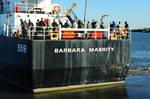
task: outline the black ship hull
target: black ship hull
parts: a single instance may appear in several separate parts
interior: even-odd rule
[[[128,68],[130,61],[130,40],[92,40],[61,40],[57,41],[47,40],[30,40],[11,38],[4,37],[0,37],[0,78],[3,78],[19,86],[32,91],[35,89],[46,88],[52,88],[57,87],[77,85],[88,84],[93,84],[118,81],[123,81],[127,74]]]

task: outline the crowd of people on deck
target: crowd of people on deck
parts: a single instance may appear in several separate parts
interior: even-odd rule
[[[37,19],[36,23],[33,23],[29,18],[28,22],[25,20],[20,19],[20,26],[21,28],[14,33],[17,38],[23,37],[27,37],[28,33],[29,30],[32,34],[32,32],[34,28],[36,32],[33,34],[30,35],[36,35],[40,32],[43,32],[44,31],[43,27],[48,30],[48,29],[52,29],[52,31],[58,31],[59,26],[61,26],[63,28],[85,28],[84,22],[85,24],[85,22],[81,20],[75,21],[77,20],[72,20],[70,23],[69,20],[67,20],[64,22],[63,22],[60,20],[53,19],[52,22],[48,22],[50,21],[47,19],[40,18],[42,19],[38,20],[40,19]],[[119,29],[124,28],[128,31],[129,30],[129,26],[127,22],[128,21],[125,21],[124,26],[122,26],[120,20],[117,25],[115,22],[116,21],[112,21],[111,23],[110,21],[110,32],[116,32],[116,28],[119,32]],[[98,22],[93,19],[92,19],[91,23],[90,21],[86,21],[86,28],[99,28],[103,29],[105,28],[104,23],[105,22],[100,22],[98,25]]]
[[[129,28],[129,26],[126,20],[124,23],[124,26],[121,25],[121,21],[120,20],[116,26],[115,20],[114,22],[113,20],[111,24],[110,22],[110,27],[111,31],[112,31],[117,28],[117,29],[122,28],[124,28],[128,30]]]
[[[117,39],[115,40],[120,39],[128,39],[129,26],[126,20],[124,23],[124,26],[121,25],[121,21],[119,21],[117,25],[115,22],[116,21],[112,21],[110,24],[110,27],[111,39]]]

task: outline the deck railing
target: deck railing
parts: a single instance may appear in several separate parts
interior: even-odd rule
[[[59,40],[66,39],[64,40],[69,39],[69,40],[80,39],[100,39],[117,40],[131,40],[131,32],[129,30],[121,29],[115,29],[113,32],[110,28],[100,29],[99,28],[93,29],[77,28],[63,28],[59,27],[55,28],[43,27],[29,27],[29,29],[22,30],[21,27],[15,28],[13,28],[13,31],[12,36],[20,38],[33,39],[40,39],[47,40],[45,39],[54,40]]]

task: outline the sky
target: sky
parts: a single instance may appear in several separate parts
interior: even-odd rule
[[[114,20],[116,23],[117,25],[118,21],[121,21],[122,23],[122,25],[124,25],[124,21],[127,21],[131,29],[150,27],[150,0],[87,0],[87,13],[86,19],[91,21],[92,19],[99,20],[102,15],[107,15],[109,16],[105,18],[104,21],[105,24],[109,24],[110,22]],[[77,7],[73,9],[73,10],[79,18],[84,19],[84,14],[85,2],[86,0],[53,0],[54,3],[57,3],[61,5],[62,9],[66,9],[70,7],[74,2],[77,3]]]

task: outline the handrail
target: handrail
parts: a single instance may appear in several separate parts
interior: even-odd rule
[[[60,26],[59,31],[59,39],[61,39],[62,32],[65,32],[63,31],[68,32],[80,32],[80,34],[84,34],[84,35],[88,34],[89,31],[89,33],[94,32],[95,34],[94,33],[95,37],[94,36],[95,40],[97,38],[96,35],[97,33],[95,32],[107,32],[107,39],[109,39],[110,31],[110,29],[109,28],[101,29],[98,28],[94,29],[80,28],[61,28]]]
[[[14,35],[16,33],[20,34],[22,38],[34,39],[34,37],[40,37],[44,39],[46,39],[48,37],[50,40],[51,33],[57,33],[58,37],[59,40],[64,39],[66,38],[62,38],[64,34],[65,35],[74,35],[75,37],[70,39],[79,39],[77,38],[84,39],[90,39],[90,35],[92,38],[93,39],[100,39],[117,40],[121,40],[125,39],[127,40],[131,40],[131,34],[130,30],[128,30],[128,34],[125,36],[124,36],[119,32],[119,34],[117,34],[118,32],[113,32],[108,28],[101,29],[99,28],[91,29],[87,28],[89,29],[81,28],[61,28],[60,26],[56,28],[49,27],[45,26],[33,26],[31,30],[31,26],[27,28],[24,30],[22,30],[20,26],[18,27],[9,27],[9,28],[13,33],[10,35]],[[117,38],[112,38],[112,36],[115,36],[113,35],[117,35]],[[100,38],[96,37],[99,36]],[[101,37],[102,35],[102,39]]]
[[[61,28],[61,31],[109,31],[109,29],[101,29],[95,28],[97,29],[91,29],[79,28],[78,29],[74,28]]]

